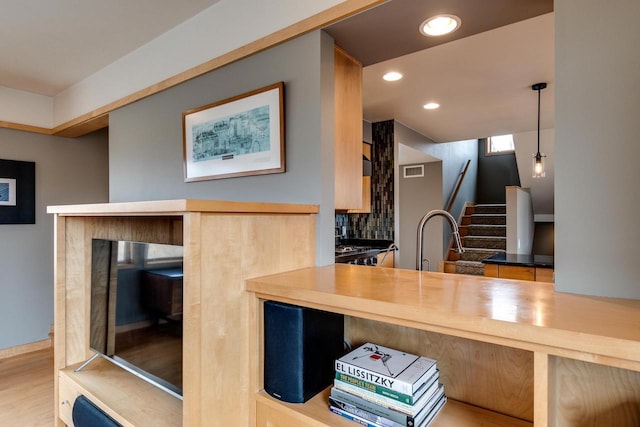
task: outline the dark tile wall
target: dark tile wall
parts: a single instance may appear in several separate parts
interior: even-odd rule
[[[347,226],[347,238],[375,239],[394,240],[394,120],[372,123],[372,175],[371,179],[372,193],[372,199],[371,214],[342,214],[336,215],[336,227]]]

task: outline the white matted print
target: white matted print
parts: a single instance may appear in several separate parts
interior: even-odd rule
[[[0,206],[16,206],[16,179],[0,178]]]
[[[285,85],[282,82],[215,103],[187,111],[183,113],[183,142],[185,182],[225,178],[241,176],[280,173],[285,171],[284,124],[283,92]]]

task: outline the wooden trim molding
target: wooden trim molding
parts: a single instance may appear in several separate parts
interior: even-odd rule
[[[109,126],[109,117],[108,113],[101,114],[93,117],[93,113],[89,113],[92,117],[69,126],[61,125],[52,129],[52,134],[56,136],[72,138],[78,137]]]
[[[52,340],[50,339],[43,340],[16,346],[4,349],[0,349],[0,360],[15,356],[24,354],[40,350],[47,349],[52,347]]]
[[[41,134],[72,138],[78,137],[109,126],[109,115],[107,113],[79,122],[69,126],[61,125],[54,128],[48,128],[29,125],[6,121],[0,121],[0,128],[10,129],[24,131]],[[93,113],[89,113],[89,115],[93,115]]]
[[[52,135],[52,129],[35,126],[21,124],[13,122],[4,121],[0,121],[0,128],[4,128],[23,131],[48,135]]]
[[[0,127],[9,128],[64,137],[78,137],[108,126],[109,122],[108,114],[112,111],[140,100],[242,59],[307,33],[313,31],[382,3],[387,0],[347,0],[312,16],[222,55],[190,69],[133,93],[50,129],[36,127],[14,123],[0,121]]]

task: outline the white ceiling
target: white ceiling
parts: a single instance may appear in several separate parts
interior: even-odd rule
[[[386,61],[364,67],[364,118],[373,122],[393,118],[437,142],[445,142],[533,130],[536,125],[536,96],[529,86],[538,81],[547,81],[550,87],[543,92],[542,113],[542,128],[553,128],[553,12],[464,37]],[[3,0],[0,21],[0,85],[47,96],[54,96],[204,10],[220,0],[191,0],[178,2],[174,0]],[[528,0],[524,3],[508,3],[514,0],[500,0],[502,11],[510,4],[510,14],[536,6],[532,13],[546,6],[547,0]],[[387,83],[381,80],[382,73],[392,68],[404,72],[405,78],[399,82]],[[461,15],[479,13],[473,10],[465,12],[462,7],[472,7],[476,0],[446,0],[446,4],[459,7]],[[425,2],[412,0],[408,3],[397,1],[385,4],[406,7],[435,7],[436,0]],[[420,107],[427,101],[437,101],[442,105],[439,110],[426,111]],[[404,41],[384,49],[388,58],[393,48],[403,48]],[[370,12],[387,16],[391,16],[379,7]],[[351,25],[349,19],[339,25]]]
[[[53,96],[145,44],[214,4],[220,0],[2,0],[0,19],[0,85],[47,96]]]
[[[541,128],[554,128],[554,110],[554,25],[553,12],[540,16],[365,67],[364,72],[364,116],[367,121],[375,122],[394,119],[437,142],[448,142],[535,130],[537,126],[537,93],[530,88],[535,82],[548,82],[548,86],[541,94]],[[397,82],[386,82],[380,77],[389,70],[401,71],[405,77]],[[421,105],[434,101],[442,106],[435,110],[424,110]]]

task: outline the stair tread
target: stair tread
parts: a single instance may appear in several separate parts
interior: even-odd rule
[[[483,265],[485,264],[480,261],[471,261],[463,260],[459,260],[454,262],[457,264],[472,266],[485,266]]]
[[[455,265],[456,274],[462,274],[478,276],[484,276],[484,264],[480,262],[472,261],[457,261]]]
[[[482,261],[498,253],[505,253],[506,237],[506,204],[498,203],[485,203],[467,207],[470,211],[465,211],[460,221],[461,232],[463,227],[465,235],[460,237],[470,246],[463,246],[467,255],[449,253],[448,257],[454,258],[446,264],[455,264],[455,274],[484,275],[484,265]]]

